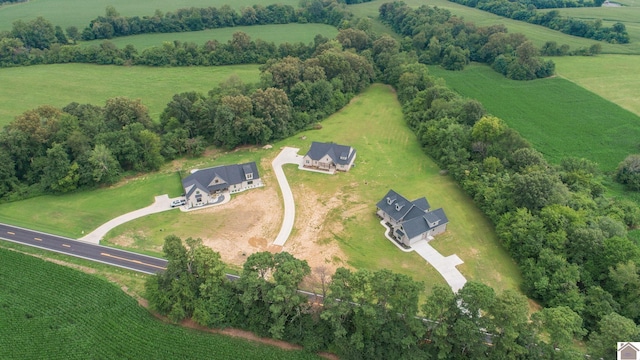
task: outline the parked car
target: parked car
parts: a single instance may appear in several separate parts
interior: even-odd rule
[[[184,199],[176,199],[171,202],[171,206],[172,208],[175,207],[182,206],[186,204],[186,200]]]

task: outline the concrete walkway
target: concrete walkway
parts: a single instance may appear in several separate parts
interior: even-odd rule
[[[290,235],[291,231],[292,231],[295,218],[295,207],[294,198],[282,167],[285,164],[297,164],[299,167],[304,157],[297,154],[300,149],[288,147],[284,147],[278,156],[272,161],[272,165],[283,196],[284,204],[284,215],[281,228],[274,242],[274,245],[283,246]]]
[[[100,240],[112,229],[120,225],[130,221],[150,214],[157,213],[174,209],[170,205],[172,200],[166,194],[164,195],[156,196],[153,204],[147,207],[130,212],[115,218],[102,225],[95,230],[81,238],[79,240],[95,244],[99,244]]]
[[[466,279],[459,271],[456,266],[464,263],[456,254],[445,257],[432,247],[427,240],[421,240],[417,242],[409,249],[404,248],[389,236],[390,229],[382,220],[380,224],[386,228],[385,237],[389,240],[401,250],[405,252],[409,252],[414,251],[422,257],[438,271],[456,294],[466,283]]]

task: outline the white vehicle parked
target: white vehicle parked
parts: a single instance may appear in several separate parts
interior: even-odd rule
[[[184,199],[176,199],[171,202],[171,206],[172,208],[182,206],[186,204],[186,200]]]

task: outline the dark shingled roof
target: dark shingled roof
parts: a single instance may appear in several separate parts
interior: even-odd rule
[[[319,160],[326,155],[328,154],[335,164],[346,165],[350,163],[356,153],[355,149],[348,146],[331,143],[312,142],[310,150],[306,154],[313,160]]]
[[[432,228],[443,224],[448,223],[448,219],[443,209],[441,208],[426,213],[424,217],[429,224],[430,228]]]
[[[411,201],[408,200],[393,190],[389,190],[385,197],[377,203],[377,207],[386,213],[397,222],[410,220],[410,219],[421,216],[429,210],[430,206],[425,197]]]
[[[430,230],[438,226],[448,223],[448,220],[442,208],[437,209],[423,214],[423,216],[413,218],[402,223],[402,228],[407,235],[408,238],[410,239]]]
[[[204,191],[212,192],[229,187],[229,186],[242,183],[246,178],[246,173],[253,173],[252,180],[259,179],[259,173],[255,162],[242,164],[226,165],[203,169],[197,171],[182,180],[183,188],[186,189],[192,185],[196,185],[185,195],[188,197],[197,189]],[[220,178],[220,183],[212,183],[216,177]]]
[[[389,190],[387,194],[377,203],[377,207],[386,213],[396,222],[401,223],[402,229],[397,228],[394,232],[398,235],[406,234],[409,239],[413,238],[440,225],[448,223],[448,219],[445,214],[442,208],[430,211],[430,206],[426,198],[422,197],[413,201],[408,200],[393,190]]]

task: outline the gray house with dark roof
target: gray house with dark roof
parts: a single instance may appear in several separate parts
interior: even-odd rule
[[[205,205],[216,202],[221,194],[226,193],[235,193],[257,187],[263,186],[255,161],[243,164],[226,165],[203,169],[195,171],[182,181],[185,194],[187,208],[191,208]]]
[[[356,151],[352,147],[333,143],[312,142],[311,148],[303,158],[303,166],[306,167],[332,172],[336,170],[343,171],[349,171],[353,165],[356,157]]]
[[[406,246],[412,246],[416,241],[426,239],[444,232],[448,223],[448,219],[443,209],[441,208],[431,211],[430,206],[426,198],[422,197],[411,202],[393,190],[390,190],[377,204],[377,215],[386,223],[391,227],[391,235],[400,243]]]

